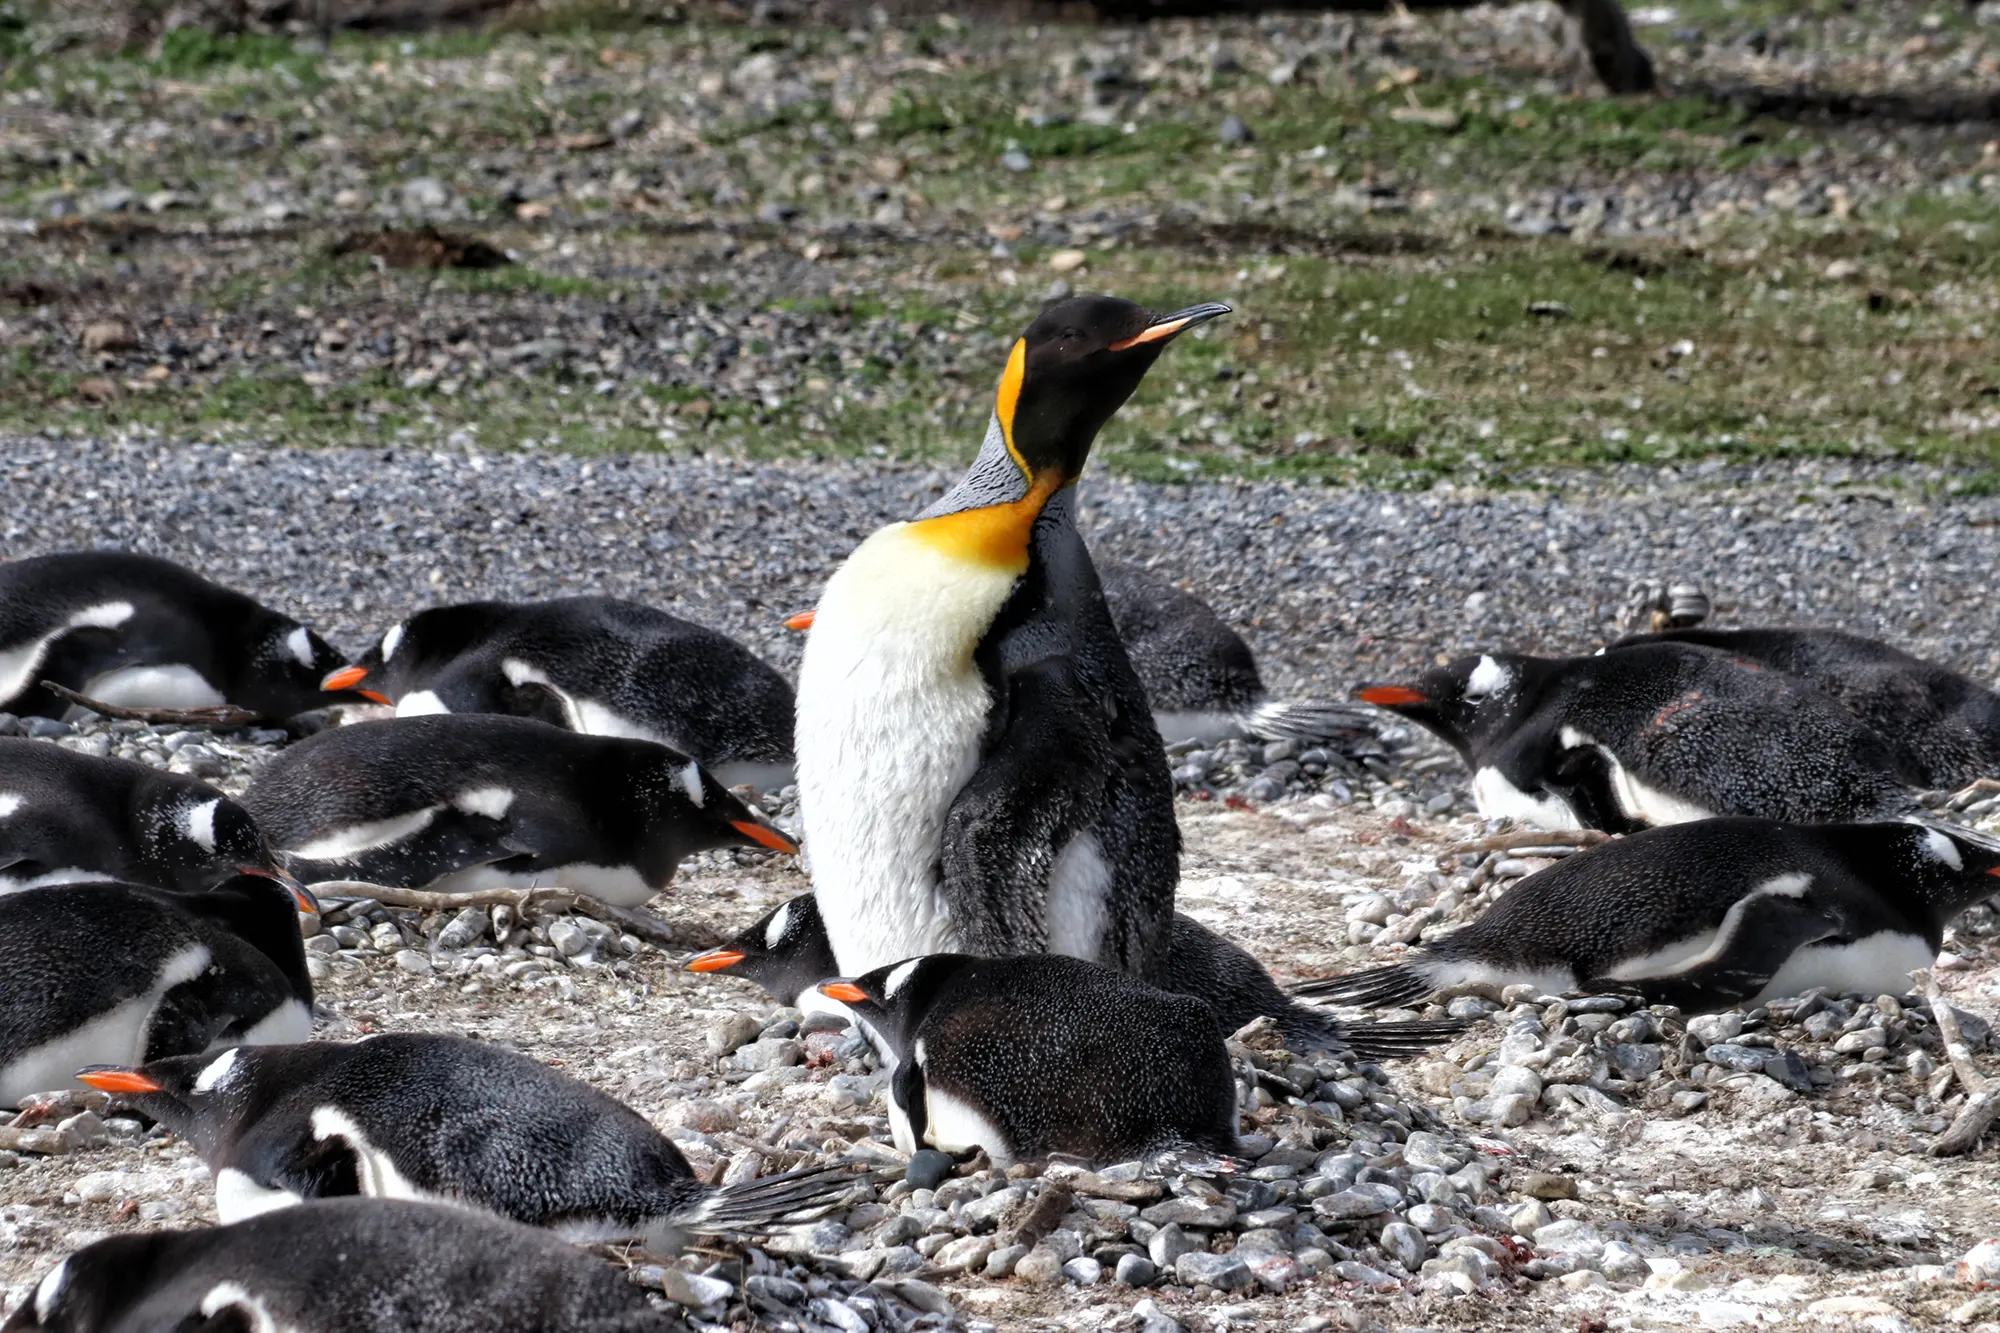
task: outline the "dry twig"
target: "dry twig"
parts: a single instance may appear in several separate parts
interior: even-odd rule
[[[1970,1048],[1959,1025],[1957,1015],[1945,998],[1928,968],[1913,973],[1913,980],[1930,1005],[1949,1065],[1966,1091],[1966,1101],[1951,1124],[1929,1147],[1930,1156],[1960,1155],[1974,1148],[1996,1117],[2000,1117],[2000,1082],[1979,1073],[1972,1061]]]
[[[471,906],[507,906],[525,914],[531,910],[549,915],[573,910],[610,925],[663,949],[675,946],[676,938],[671,925],[649,913],[613,905],[559,886],[544,886],[522,889],[490,889],[459,893],[444,893],[387,886],[361,881],[327,881],[310,886],[317,895],[369,898],[385,906],[444,912]]]
[[[114,719],[137,721],[153,725],[198,726],[219,729],[233,729],[253,724],[261,720],[261,715],[252,710],[229,704],[187,709],[125,707],[99,701],[51,681],[42,680],[41,687],[77,706]]]

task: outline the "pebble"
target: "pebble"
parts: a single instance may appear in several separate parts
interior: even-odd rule
[[[735,1295],[735,1286],[721,1279],[688,1273],[672,1268],[661,1269],[660,1287],[668,1300],[687,1308],[700,1309],[721,1305]]]
[[[2000,1238],[1988,1238],[1974,1245],[1958,1260],[1953,1269],[1954,1275],[1959,1281],[1974,1284],[2000,1283]]]
[[[402,971],[413,976],[429,976],[434,972],[433,961],[425,954],[412,949],[398,949],[393,956],[393,962]]]
[[[1203,1251],[1192,1251],[1181,1255],[1174,1263],[1175,1278],[1184,1286],[1204,1285],[1227,1291],[1242,1290],[1255,1284],[1255,1277],[1243,1259],[1232,1253],[1219,1255]]]
[[[955,1158],[934,1149],[924,1148],[913,1154],[907,1168],[905,1178],[915,1189],[934,1189],[953,1172],[956,1166]]]

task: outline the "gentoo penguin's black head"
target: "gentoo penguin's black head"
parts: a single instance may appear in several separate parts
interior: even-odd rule
[[[192,1140],[197,1130],[215,1130],[214,1108],[229,1108],[232,1101],[240,1101],[246,1088],[242,1065],[255,1057],[255,1048],[233,1047],[221,1052],[165,1058],[139,1066],[95,1065],[76,1071],[76,1079],[87,1086],[120,1096],[178,1136]],[[212,1144],[198,1141],[197,1148],[207,1154]]]
[[[1533,704],[1544,661],[1521,654],[1492,653],[1462,657],[1444,666],[1428,669],[1411,684],[1373,684],[1355,688],[1352,697],[1396,712],[1435,733],[1469,759],[1514,726]]]
[[[112,1236],[99,1241],[61,1261],[41,1278],[30,1295],[0,1329],[4,1333],[91,1333],[123,1326],[122,1317],[131,1313],[170,1266],[184,1233],[155,1231]]]
[[[393,704],[428,667],[457,656],[511,609],[507,603],[475,602],[427,608],[393,625],[359,658],[328,673],[320,684],[327,691],[351,691],[376,703]]]
[[[359,701],[360,696],[346,690],[332,691],[340,697],[324,698],[326,677],[345,663],[345,656],[312,630],[288,617],[271,613],[250,646],[248,661],[239,680],[232,682],[227,692],[230,701],[272,718],[284,718],[327,704]]]
[[[251,815],[242,805],[212,789],[189,790],[179,785],[159,788],[134,811],[143,857],[157,869],[162,883],[189,893],[211,889],[240,874],[259,875],[282,880],[288,878],[277,865]]]
[[[819,993],[846,1006],[884,1055],[899,1055],[907,1048],[910,1037],[936,1001],[946,984],[974,959],[967,954],[943,953],[908,959],[855,978],[837,978],[819,983]]]
[[[1914,818],[1905,824],[1895,852],[1897,863],[1883,874],[1884,881],[1897,882],[1940,912],[1940,921],[2000,891],[2000,839],[1962,826]]]
[[[728,972],[758,985],[780,1004],[800,1006],[801,996],[821,981],[836,976],[839,970],[814,896],[809,892],[787,901],[721,946],[696,955],[682,964],[686,970],[703,973]]]
[[[1032,482],[1050,474],[1067,483],[1081,473],[1097,433],[1133,392],[1168,343],[1182,332],[1231,311],[1228,305],[1210,302],[1163,315],[1119,298],[1093,295],[1074,297],[1051,306],[1031,323],[1011,352],[996,395],[996,415],[1010,451]]]

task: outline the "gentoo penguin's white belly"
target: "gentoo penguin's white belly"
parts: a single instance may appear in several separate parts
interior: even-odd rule
[[[226,702],[225,696],[198,671],[187,665],[152,665],[127,667],[99,675],[87,682],[81,692],[90,698],[116,706],[134,708],[188,709],[218,706]]]
[[[1574,728],[1564,727],[1559,735],[1565,749],[1595,747],[1609,765],[1609,779],[1614,797],[1626,817],[1654,826],[1696,821],[1713,817],[1712,813],[1679,796],[1650,785],[1627,770],[1614,753],[1606,746]]]
[[[1192,740],[1204,744],[1249,734],[1242,717],[1237,713],[1221,711],[1156,711],[1153,717],[1162,740],[1167,744]]]
[[[0,872],[0,895],[26,890],[72,883],[94,882],[107,878],[104,873],[83,868],[63,868],[28,877],[13,877]]]
[[[975,771],[992,699],[971,654],[1013,589],[1019,570],[951,555],[912,533],[912,524],[894,524],[868,538],[827,583],[808,639],[799,678],[796,746],[801,808],[816,897],[840,969],[853,976],[916,955],[953,950],[958,943],[935,874],[946,816],[956,796]]]
[[[1527,793],[1518,788],[1495,767],[1483,767],[1475,771],[1472,787],[1476,807],[1483,818],[1493,819],[1505,817],[1528,821],[1545,830],[1576,830],[1582,828],[1582,823],[1568,803],[1557,797]]]
[[[155,1010],[167,991],[201,976],[211,963],[210,951],[201,944],[188,944],[164,960],[148,990],[21,1054],[0,1070],[0,1107],[11,1107],[28,1094],[72,1087],[76,1070],[92,1064],[138,1065],[144,1061],[149,1030]]]
[[[130,602],[114,601],[83,608],[67,617],[63,623],[37,638],[0,648],[0,704],[11,701],[37,684],[41,667],[51,644],[72,630],[89,627],[111,629],[120,626],[134,614],[134,607]]]
[[[426,886],[431,891],[443,893],[469,893],[492,889],[566,888],[616,906],[634,907],[646,903],[661,886],[648,885],[634,867],[578,863],[528,872],[508,872],[488,865],[476,866],[446,875]]]
[[[1936,960],[1926,941],[1919,936],[1884,931],[1844,945],[1809,945],[1794,951],[1766,986],[1750,1003],[1759,1003],[1772,998],[1796,996],[1817,986],[1836,993],[1853,992],[1899,996],[1910,990],[1910,972],[1932,966]]]

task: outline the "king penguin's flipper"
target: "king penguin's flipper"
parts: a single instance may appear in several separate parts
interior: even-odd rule
[[[1662,976],[1590,979],[1576,989],[1583,994],[1636,994],[1648,1004],[1672,1005],[1687,1013],[1710,1012],[1740,1004],[1761,993],[1777,972],[1799,950],[1818,943],[1839,943],[1848,935],[1848,925],[1836,906],[1778,894],[1760,894],[1739,904],[1740,914],[1725,922],[1715,942],[1690,966]]]
[[[992,740],[979,769],[957,795],[947,815],[941,849],[943,876],[952,901],[983,904],[984,909],[958,925],[964,950],[993,957],[1048,952],[1052,878],[1061,851],[1084,829],[1074,813],[1095,810],[1102,804],[1109,748],[1101,728],[1080,724],[1097,708],[1079,686],[1070,660],[1051,657],[1011,672],[999,736]],[[1022,896],[1027,886],[1040,887],[1041,893]]]

